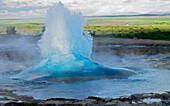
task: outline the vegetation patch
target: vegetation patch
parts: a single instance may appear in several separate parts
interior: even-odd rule
[[[92,35],[92,36],[97,37],[110,37],[129,38],[147,39],[160,40],[170,40],[170,16],[156,16],[152,17],[146,16],[144,17],[85,17],[86,19],[86,24],[84,27],[84,31],[88,31],[93,32]],[[1,19],[0,22],[0,34],[6,34],[7,32],[6,33],[7,28],[12,27],[10,26],[15,27],[16,33],[16,34],[29,35],[35,35],[39,33],[44,32],[45,28],[44,27],[45,19],[41,19],[36,18],[38,19]]]
[[[132,26],[85,26],[84,29],[85,31],[92,30],[96,33],[94,34],[93,35],[93,36],[98,37],[111,37],[128,38],[132,38],[145,39],[162,40],[170,40],[170,26],[136,26],[130,25]]]

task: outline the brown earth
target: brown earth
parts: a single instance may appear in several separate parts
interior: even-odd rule
[[[94,44],[101,45],[135,45],[150,46],[170,46],[170,41],[156,40],[141,39],[132,39],[118,38],[103,37],[94,37]]]

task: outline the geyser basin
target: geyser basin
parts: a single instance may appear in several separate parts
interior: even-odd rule
[[[56,80],[56,81],[58,80],[53,78],[62,78],[63,81],[68,81],[66,80],[72,81],[76,80],[76,81],[92,79],[105,78],[112,78],[127,77],[134,74],[133,72],[127,69],[119,68],[111,68],[105,67],[94,62],[88,59],[81,56],[76,56],[75,60],[68,61],[65,63],[55,64],[55,62],[53,60],[55,53],[47,58],[46,58],[38,64],[28,70],[21,73],[14,77],[17,78],[27,80],[40,80],[44,79],[51,80]]]
[[[126,77],[130,75],[135,74],[132,71],[125,69],[108,68],[94,62],[90,59],[90,57],[92,49],[92,37],[88,34],[82,34],[83,30],[82,29],[84,20],[81,14],[79,13],[69,11],[62,3],[58,3],[57,5],[49,9],[48,13],[46,26],[46,30],[43,37],[42,38],[39,42],[39,46],[41,50],[41,53],[44,59],[38,64],[27,70],[13,77],[17,79],[30,80],[46,79],[59,78],[93,78],[114,77]]]

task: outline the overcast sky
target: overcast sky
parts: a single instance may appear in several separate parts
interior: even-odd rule
[[[81,12],[85,16],[89,16],[108,15],[118,15],[137,14],[146,14],[150,13],[155,14],[170,13],[170,0],[60,0],[60,1],[66,5],[69,9],[74,10]],[[0,18],[10,18],[8,17],[17,18],[44,17],[46,16],[46,12],[49,6],[50,6],[58,2],[59,0],[0,0]]]

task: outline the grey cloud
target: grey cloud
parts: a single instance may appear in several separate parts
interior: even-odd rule
[[[0,10],[3,10],[1,9],[5,10],[7,7],[7,5],[0,0]]]
[[[26,11],[38,9],[45,9],[42,7],[22,7],[20,8],[10,8],[6,9],[10,12],[13,12]]]
[[[6,10],[10,12],[13,12],[26,11],[40,9],[44,9],[48,7],[41,7],[27,6],[17,8],[11,7],[10,7],[6,4],[0,0],[0,10]],[[26,4],[28,3],[24,2],[22,2]]]
[[[113,15],[118,14],[118,15],[122,14],[122,15],[131,13],[129,14],[152,13],[170,13],[170,0],[59,0],[62,2],[66,5],[69,9],[78,11],[84,13],[82,14],[87,16],[94,15]],[[58,0],[2,0],[5,2],[3,2],[0,0],[0,10],[6,10],[10,12],[17,13],[21,12],[19,11],[24,11],[26,14],[26,12],[31,10],[33,11],[37,9],[46,9],[50,6],[56,3],[57,3]],[[43,12],[42,15],[45,15],[46,13],[47,12]]]

